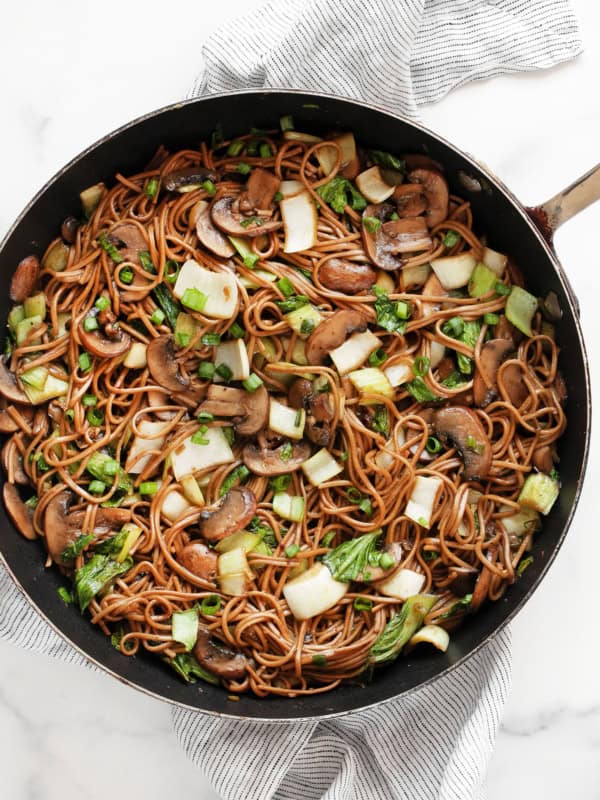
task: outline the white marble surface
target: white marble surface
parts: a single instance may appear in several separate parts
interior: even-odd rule
[[[0,234],[4,231],[35,190],[65,162],[99,136],[131,118],[184,96],[200,61],[200,45],[218,23],[259,5],[259,0],[231,0],[227,5],[186,0],[173,4],[78,0],[32,1],[0,5],[0,76],[2,191],[0,195]],[[216,798],[200,773],[184,758],[170,729],[169,708],[102,676],[0,643],[0,796],[9,800],[103,800],[108,796]],[[489,800],[505,797],[586,800],[600,797],[600,647],[593,608],[600,546],[594,490],[600,479],[600,451],[593,445],[587,482],[572,531],[547,579],[514,625],[514,684],[488,777]],[[588,0],[575,2],[582,23],[586,52],[577,61],[548,72],[502,78],[464,88],[422,114],[427,124],[488,163],[525,202],[542,201],[600,160],[600,116],[597,81],[600,72],[600,6]],[[579,296],[596,392],[599,388],[600,329],[600,265],[596,256],[600,203],[575,219],[557,235],[557,248]]]

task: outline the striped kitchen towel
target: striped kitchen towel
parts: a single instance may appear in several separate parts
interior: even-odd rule
[[[245,88],[278,87],[327,92],[363,100],[415,119],[418,105],[438,100],[464,82],[501,74],[549,67],[577,55],[581,49],[577,24],[568,0],[317,0],[277,0],[214,33],[203,49],[204,67],[190,94],[194,95]],[[205,773],[224,800],[395,800],[483,800],[485,774],[510,683],[510,636],[506,629],[455,671],[410,696],[349,716],[320,722],[266,723],[227,720],[179,709],[173,711],[174,728],[186,752]],[[0,637],[72,662],[89,663],[54,632],[27,603],[0,564]]]

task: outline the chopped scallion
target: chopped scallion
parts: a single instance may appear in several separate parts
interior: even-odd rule
[[[223,363],[216,366],[215,371],[223,380],[227,382],[231,380],[233,375],[232,370],[225,364]]]
[[[181,302],[183,306],[197,312],[202,312],[208,299],[207,295],[195,288],[187,288],[184,293],[181,299]]]
[[[87,332],[91,332],[98,329],[99,325],[97,320],[95,316],[89,316],[84,319],[83,324],[83,329]]]
[[[253,393],[263,384],[263,380],[259,376],[252,372],[249,377],[241,382],[242,384],[247,391]]]
[[[201,379],[208,380],[212,380],[215,372],[215,365],[211,362],[201,362],[198,367],[198,374]]]

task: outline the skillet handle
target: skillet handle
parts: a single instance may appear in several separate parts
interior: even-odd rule
[[[551,246],[552,244],[553,234],[562,224],[594,202],[600,199],[600,163],[569,186],[541,205],[533,208],[527,208],[527,212]]]

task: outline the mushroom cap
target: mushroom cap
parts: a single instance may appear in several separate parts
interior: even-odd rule
[[[508,320],[505,315],[500,315],[499,321],[494,328],[494,338],[499,339],[505,339],[513,341],[516,346],[523,338],[523,334],[514,326]]]
[[[139,227],[133,223],[125,222],[118,222],[110,231],[108,235],[108,239],[115,244],[124,260],[139,264],[139,252],[148,250],[148,244]]]
[[[348,309],[342,309],[335,312],[325,320],[318,325],[306,341],[305,348],[305,353],[308,364],[313,365],[323,364],[329,352],[342,344],[351,333],[366,331],[367,323],[364,317],[356,311]]]
[[[377,272],[368,264],[355,262],[335,257],[329,259],[320,266],[318,277],[322,285],[329,290],[352,295],[368,290],[377,280]]]
[[[69,244],[73,244],[76,240],[77,233],[80,223],[74,216],[70,215],[66,217],[61,225],[61,237]]]
[[[190,385],[190,379],[180,373],[176,355],[175,341],[173,335],[161,335],[150,342],[147,347],[146,355],[149,372],[156,383],[171,393],[184,392]]]
[[[32,406],[26,394],[18,387],[15,375],[6,366],[5,357],[0,355],[0,393],[5,398],[15,403]]]
[[[10,297],[13,302],[21,303],[32,294],[40,271],[40,266],[39,259],[34,255],[30,255],[20,261],[12,277],[10,287]]]
[[[511,404],[516,408],[520,407],[529,395],[529,391],[523,377],[523,372],[519,362],[512,362],[501,367],[498,372],[499,381]]]
[[[191,542],[182,549],[177,560],[182,566],[202,580],[214,583],[217,576],[218,558],[217,554],[202,542]]]
[[[312,382],[304,378],[296,378],[291,384],[288,390],[288,401],[291,407],[298,409],[306,408],[309,400],[313,392]]]
[[[115,338],[110,338],[104,334],[101,328],[89,332],[84,330],[83,322],[78,325],[78,333],[81,343],[87,351],[98,357],[105,358],[113,358],[121,356],[128,351],[131,345],[131,338],[129,334],[117,327],[117,334]]]
[[[252,519],[256,512],[256,498],[251,490],[242,486],[237,486],[230,490],[221,500],[213,510],[206,509],[201,512],[198,524],[200,534],[209,541],[218,541],[244,528]]]
[[[219,173],[212,169],[198,166],[186,168],[169,173],[163,177],[162,182],[163,187],[168,191],[175,191],[184,187],[198,186],[207,181],[215,183],[219,181],[220,177]]]
[[[473,381],[473,395],[475,405],[482,407],[486,406],[498,396],[498,390],[497,379],[500,366],[514,349],[513,340],[505,339],[492,339],[485,343],[481,349],[479,359],[479,368],[475,373]],[[491,386],[486,385],[486,378]]]
[[[387,271],[394,271],[400,269],[406,261],[397,254],[430,249],[432,242],[424,217],[413,217],[395,220],[388,220],[395,210],[394,206],[388,203],[367,206],[363,213],[363,217],[372,217],[379,220],[382,224],[379,229],[373,232],[369,231],[365,225],[362,226],[362,236],[365,249],[370,259],[380,268]]]
[[[233,418],[232,422],[236,431],[243,435],[252,435],[262,429],[267,423],[269,411],[269,397],[266,387],[262,384],[254,393],[232,387],[211,384],[208,388],[206,398],[199,407],[198,411],[204,411],[219,416]]]
[[[202,245],[221,258],[229,258],[235,253],[235,249],[231,243],[223,234],[212,222],[209,203],[205,201],[199,201],[194,207],[192,212],[197,236]]]
[[[240,197],[240,208],[245,211],[248,210],[252,212],[271,209],[275,195],[280,186],[280,179],[273,173],[260,167],[256,167],[251,171],[246,184],[245,190]]]
[[[211,637],[209,630],[206,626],[199,624],[197,640],[193,652],[196,659],[203,668],[222,679],[230,681],[244,679],[250,662],[243,653],[233,650],[223,643]]]
[[[224,196],[213,203],[210,211],[212,222],[223,232],[230,235],[251,238],[277,230],[283,226],[282,220],[271,220],[255,215],[243,216],[239,208],[240,200],[232,196]],[[241,224],[247,220],[252,221],[254,217],[261,219],[260,225],[253,222],[247,225]]]
[[[6,442],[2,448],[1,455],[2,464],[8,479],[10,483],[15,483],[21,485],[28,485],[30,482],[28,477],[23,468],[23,460],[15,441],[14,437],[10,437]]]
[[[427,279],[422,290],[422,297],[449,297],[448,292],[441,284],[436,274],[432,272]],[[441,306],[439,302],[422,302],[422,313],[424,317],[428,316],[440,310]]]
[[[440,172],[436,169],[430,169],[422,167],[418,167],[410,172],[408,176],[410,183],[421,183],[428,206],[425,216],[427,224],[430,228],[434,227],[446,219],[448,214],[449,196],[449,188],[446,180]]]
[[[292,444],[292,455],[288,458],[281,457],[285,443],[274,449],[262,448],[253,443],[246,444],[242,452],[242,459],[244,463],[254,474],[262,476],[274,476],[292,472],[300,467],[311,455],[311,449],[309,444],[303,441]]]
[[[5,507],[8,514],[14,525],[25,538],[31,541],[37,539],[32,523],[33,511],[22,501],[17,489],[13,484],[5,482],[3,486],[3,498]]]
[[[398,214],[401,218],[416,217],[427,211],[427,201],[423,193],[423,187],[418,183],[405,183],[396,187],[392,197],[396,201]]]
[[[541,472],[548,474],[554,469],[554,450],[552,446],[548,445],[544,445],[534,450],[532,460],[535,467]]]
[[[462,458],[464,463],[463,480],[482,479],[486,477],[491,466],[492,458],[492,448],[488,437],[476,413],[471,409],[465,406],[447,406],[434,413],[432,422],[434,433],[446,447],[455,446]]]

